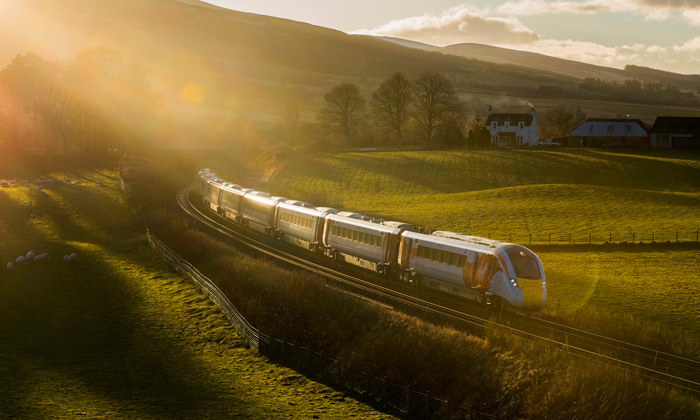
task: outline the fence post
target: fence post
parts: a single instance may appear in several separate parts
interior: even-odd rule
[[[425,415],[425,419],[429,419],[429,414],[430,398],[430,394],[427,390],[426,392],[426,398]]]

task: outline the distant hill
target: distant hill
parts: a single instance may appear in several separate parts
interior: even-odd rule
[[[606,80],[623,81],[629,79],[633,79],[671,84],[685,90],[696,90],[700,85],[700,75],[686,75],[627,64],[624,70],[608,67],[589,64],[571,60],[563,59],[536,53],[516,50],[475,43],[468,43],[456,44],[444,47],[437,47],[413,41],[390,37],[379,37],[384,40],[408,47],[439,52],[493,63],[514,65],[571,76],[581,79],[588,78],[596,78]]]

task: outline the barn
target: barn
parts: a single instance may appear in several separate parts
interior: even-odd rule
[[[700,117],[668,117],[658,116],[652,128],[650,139],[651,147],[666,149],[700,149]]]

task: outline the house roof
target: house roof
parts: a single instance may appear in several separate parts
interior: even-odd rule
[[[569,137],[647,137],[652,129],[643,121],[638,119],[600,118],[589,118],[577,126],[569,135]],[[626,124],[628,128],[627,133],[625,128]]]
[[[491,126],[494,121],[496,121],[498,125],[504,125],[505,122],[508,122],[512,125],[516,125],[520,122],[524,122],[524,126],[531,126],[533,119],[533,115],[530,113],[491,113],[488,117],[486,121],[486,126]]]
[[[655,121],[652,131],[653,133],[657,133],[661,132],[665,133],[684,134],[693,134],[700,135],[700,117],[665,117],[659,116]]]

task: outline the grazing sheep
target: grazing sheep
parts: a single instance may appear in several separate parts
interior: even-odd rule
[[[11,186],[15,186],[16,182],[16,180],[10,180],[9,182]]]
[[[70,262],[71,260],[70,256],[69,255],[65,255],[63,258],[64,261],[66,262]]]
[[[7,265],[7,269],[10,270],[13,268],[13,264],[12,262],[8,262]]]
[[[23,256],[18,256],[16,259],[16,263],[19,264],[23,263],[25,261],[25,257]]]
[[[45,262],[48,257],[48,254],[46,253],[42,254],[41,254],[34,257],[34,261],[35,263],[40,262]]]
[[[0,181],[0,186],[4,187],[6,188],[10,186],[8,182],[4,180]]]
[[[105,180],[100,179],[96,181],[96,184],[99,185],[103,185],[104,181]]]
[[[35,255],[33,251],[28,251],[25,257],[26,261],[27,260],[33,259]]]
[[[69,256],[69,257],[71,261],[77,258],[77,254],[75,253],[71,253]]]

